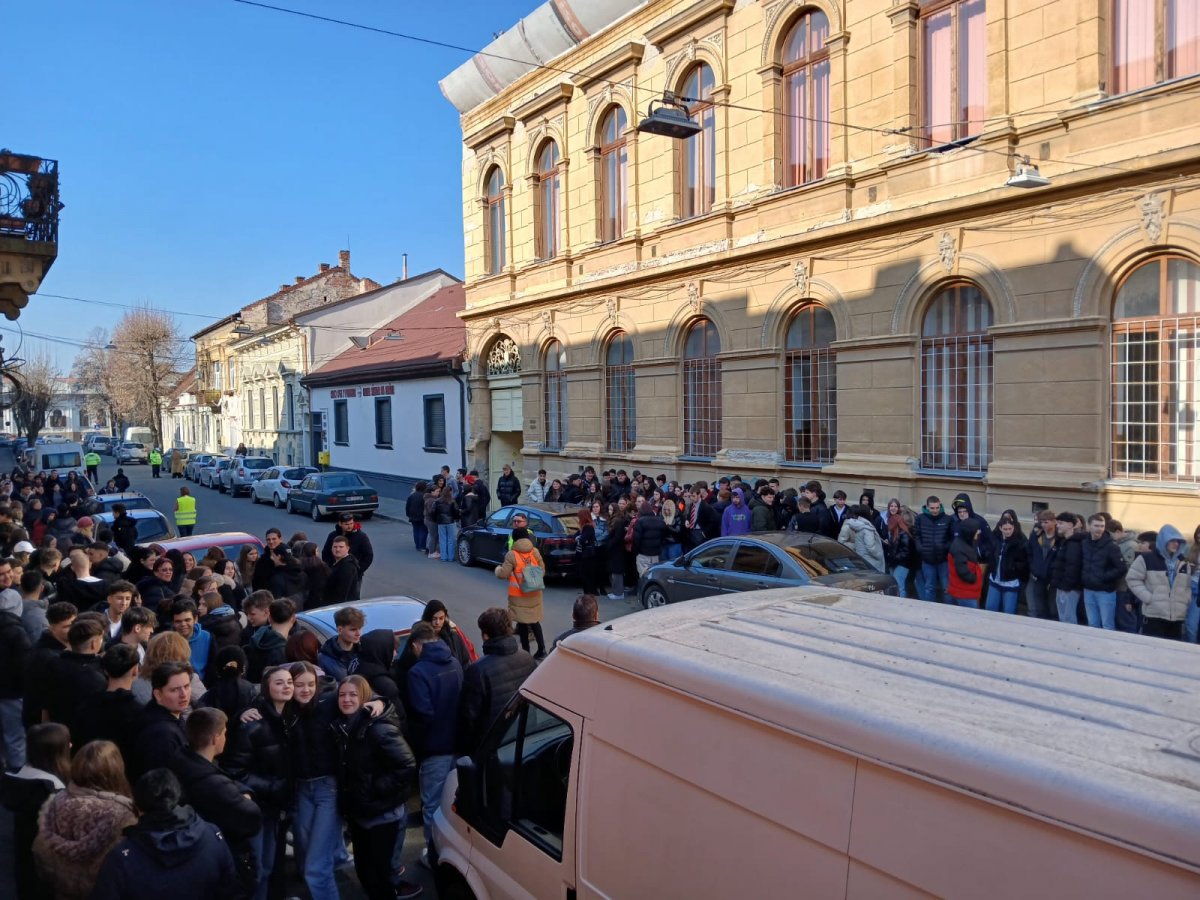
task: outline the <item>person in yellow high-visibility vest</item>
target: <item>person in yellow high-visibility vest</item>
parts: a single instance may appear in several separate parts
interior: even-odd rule
[[[188,487],[181,487],[174,511],[175,522],[180,536],[192,536],[197,517],[196,506],[196,498],[190,495]]]
[[[153,478],[160,478],[161,467],[163,459],[161,451],[157,448],[152,448],[148,455],[148,461],[151,467]]]
[[[93,450],[85,455],[84,460],[88,479],[91,481],[94,488],[98,488],[98,468],[101,462],[100,455]]]

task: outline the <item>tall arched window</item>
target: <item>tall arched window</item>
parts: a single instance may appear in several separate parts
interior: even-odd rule
[[[992,339],[986,332],[992,323],[992,310],[987,298],[973,284],[961,283],[945,288],[935,296],[925,314],[922,327],[921,464],[926,468],[949,471],[984,472],[990,462],[992,449]]]
[[[535,195],[535,212],[536,218],[535,249],[538,260],[552,259],[559,254],[561,171],[559,150],[555,141],[549,140],[543,144],[537,158],[537,189]]]
[[[545,421],[546,425],[545,448],[549,450],[561,450],[566,443],[568,415],[566,373],[566,352],[561,342],[554,340],[547,347],[545,359]]]
[[[784,184],[788,188],[823,178],[828,168],[830,141],[829,127],[830,109],[830,60],[826,43],[829,33],[829,24],[826,15],[815,9],[803,14],[792,27],[785,42],[783,60],[785,125],[784,156]]]
[[[710,458],[719,451],[722,439],[722,399],[721,364],[715,357],[720,351],[720,340],[715,326],[710,320],[700,319],[690,327],[685,341],[683,371],[684,393],[684,451],[687,456]]]
[[[921,36],[920,54],[921,68],[921,136],[925,147],[951,142],[982,133],[985,120],[987,103],[986,0],[919,0]]]
[[[836,358],[829,345],[836,339],[836,328],[832,315],[825,307],[813,303],[805,306],[797,313],[788,329],[785,344],[785,458],[790,462],[829,463],[834,460],[837,445]]]
[[[1160,257],[1137,268],[1121,284],[1113,310],[1112,385],[1112,471],[1114,476],[1154,480],[1200,482],[1200,436],[1195,432],[1200,415],[1200,265],[1180,257]]]
[[[610,340],[605,359],[606,442],[609,450],[626,451],[633,449],[636,442],[636,401],[633,341],[627,333],[617,332]]]
[[[485,203],[486,208],[485,227],[486,274],[497,274],[504,270],[506,262],[506,242],[505,238],[506,222],[504,190],[504,175],[499,167],[493,167],[489,174],[486,182]]]
[[[706,214],[711,211],[715,198],[716,141],[715,126],[715,108],[713,104],[714,75],[710,67],[702,63],[693,68],[683,83],[681,96],[688,99],[688,113],[701,127],[701,131],[684,141],[681,147],[682,158],[681,175],[681,214],[685,218]]]
[[[614,106],[604,117],[600,131],[600,175],[601,211],[600,236],[602,241],[611,241],[622,237],[626,228],[627,214],[627,185],[628,153],[625,134],[628,120],[623,109]]]

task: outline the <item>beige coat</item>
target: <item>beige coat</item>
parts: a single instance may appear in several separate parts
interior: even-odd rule
[[[508,602],[510,613],[518,624],[533,624],[541,621],[543,617],[543,591],[537,591],[530,593],[515,593],[510,584]],[[513,549],[506,553],[503,564],[495,568],[496,577],[508,581],[513,574],[517,565],[517,560],[513,550],[525,553],[532,551],[533,561],[545,570],[545,563],[539,552],[531,540],[523,538],[514,543]]]

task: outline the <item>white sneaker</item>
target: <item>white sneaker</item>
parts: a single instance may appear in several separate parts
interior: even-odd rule
[[[606,599],[611,600],[621,600],[625,598],[621,595],[616,595],[611,593],[606,595]]]

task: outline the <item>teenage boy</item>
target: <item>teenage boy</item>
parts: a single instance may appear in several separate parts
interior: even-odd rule
[[[356,607],[345,607],[338,610],[333,617],[337,633],[326,641],[319,652],[317,664],[338,682],[357,670],[361,636],[366,620],[365,615]]]
[[[265,668],[287,664],[286,649],[287,639],[295,623],[296,615],[296,605],[289,597],[271,601],[268,612],[269,623],[257,629],[250,641],[244,648],[247,658],[246,679],[252,683],[260,682]]]
[[[133,684],[139,673],[139,659],[137,650],[129,645],[118,643],[109,647],[101,658],[101,666],[107,678],[106,691],[93,697],[77,711],[72,727],[73,751],[93,740],[110,740],[118,746],[124,760],[132,760],[135,749],[134,737],[137,733],[144,705],[132,694]]]

